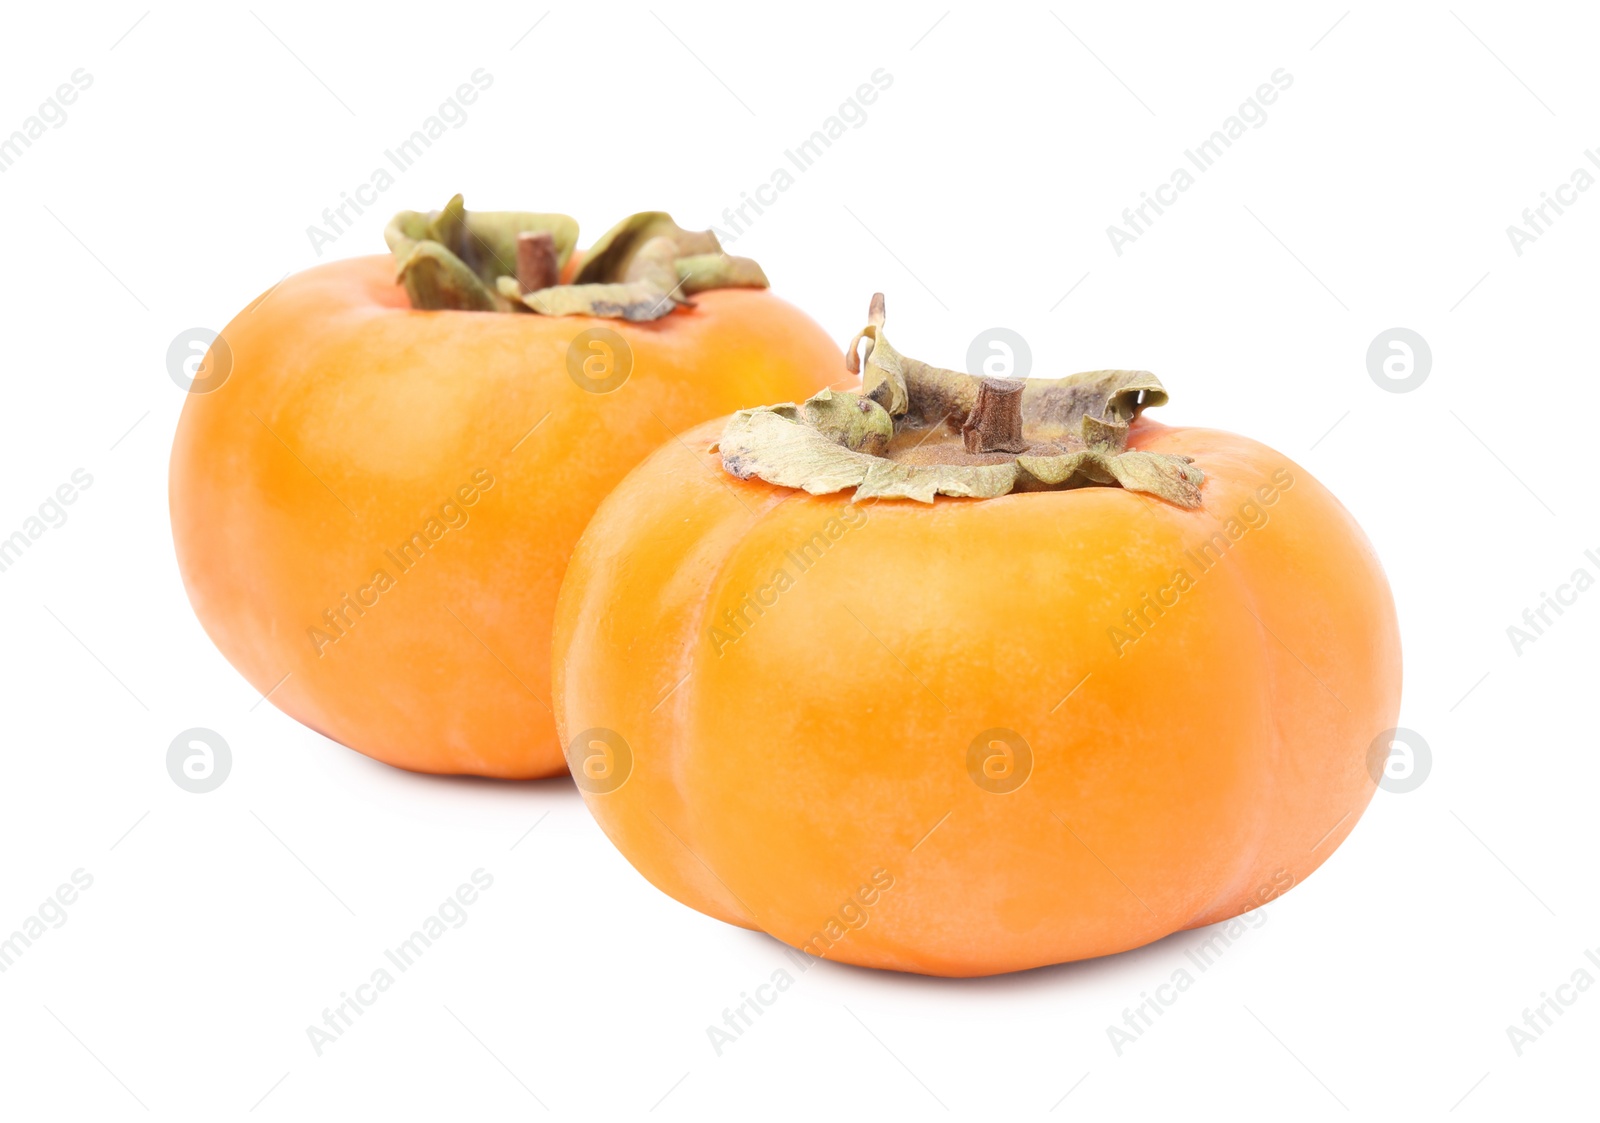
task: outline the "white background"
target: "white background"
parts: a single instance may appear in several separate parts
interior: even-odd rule
[[[1518,1057],[1505,1031],[1600,948],[1596,871],[1595,590],[1518,655],[1505,630],[1600,548],[1589,421],[1597,405],[1592,323],[1600,191],[1588,192],[1518,257],[1505,231],[1600,145],[1591,17],[1578,6],[1265,5],[1201,12],[1188,6],[698,5],[339,5],[260,0],[259,6],[13,5],[0,40],[0,133],[16,128],[77,67],[94,77],[67,117],[0,177],[6,219],[0,530],[9,535],[78,467],[95,483],[0,581],[6,767],[0,789],[0,936],[82,867],[95,882],[0,979],[0,1114],[8,1118],[385,1118],[655,1115],[685,1118],[1014,1116],[1151,1118],[1200,1110],[1244,1118],[1501,1118],[1593,1108],[1600,988],[1586,993]],[[1402,721],[1432,746],[1433,771],[1411,794],[1382,793],[1329,864],[1282,900],[1120,1057],[1106,1034],[1206,936],[1190,932],[1115,958],[985,980],[941,981],[816,963],[743,1038],[716,1055],[705,1029],[787,961],[779,944],[682,908],[643,881],[600,834],[568,780],[515,784],[409,776],[327,742],[276,711],[217,655],[189,609],[174,562],[166,510],[167,455],[183,396],[166,373],[167,344],[184,328],[217,327],[284,275],[317,262],[305,231],[480,66],[495,84],[327,256],[380,252],[386,215],[465,193],[469,207],[561,210],[580,218],[587,241],[628,211],[664,207],[690,227],[714,223],[880,67],[894,85],[736,244],[841,342],[860,326],[870,292],[886,290],[897,346],[957,366],[976,333],[999,324],[1026,336],[1038,375],[1113,366],[1154,369],[1174,394],[1160,420],[1232,428],[1274,445],[1330,485],[1366,528],[1392,580],[1407,659]],[[425,958],[319,1058],[305,1033],[478,867],[495,883]],[[1105,231],[1280,67],[1294,85],[1142,238],[1115,255]],[[193,725],[219,731],[235,757],[223,787],[194,796],[167,777],[167,744]],[[1368,377],[1368,343],[1398,324],[1429,340],[1434,366],[1420,389],[1395,395]]]

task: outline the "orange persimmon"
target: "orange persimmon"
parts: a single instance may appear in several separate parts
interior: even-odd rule
[[[288,278],[239,314],[214,343],[177,427],[170,467],[170,506],[178,563],[196,614],[225,657],[280,709],[334,740],[391,764],[418,771],[527,779],[565,769],[548,701],[551,615],[567,557],[599,500],[648,451],[688,426],[762,400],[813,393],[838,363],[841,351],[811,319],[771,294],[753,263],[720,254],[713,237],[682,232],[661,214],[638,215],[611,232],[574,267],[575,224],[562,216],[464,212],[458,197],[440,213],[399,215],[387,233],[395,256],[334,261]]]
[[[1395,609],[1379,561],[1348,511],[1302,467],[1262,444],[1221,431],[1163,427],[1138,416],[1167,397],[1153,375],[1117,370],[1016,384],[937,369],[899,355],[883,337],[881,301],[875,303],[860,393],[821,393],[803,404],[745,411],[684,436],[701,461],[690,466],[675,442],[643,461],[603,503],[572,556],[556,614],[554,704],[570,765],[592,813],[629,861],[662,891],[701,911],[834,961],[941,976],[992,974],[1118,952],[1255,908],[1307,878],[1352,830],[1376,787],[1368,750],[1398,715],[1401,663]]]

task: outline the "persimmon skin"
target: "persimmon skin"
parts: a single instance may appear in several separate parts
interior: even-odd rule
[[[411,309],[387,255],[331,262],[288,278],[246,309],[222,332],[233,361],[227,380],[212,393],[189,395],[178,426],[170,465],[169,498],[178,563],[195,613],[226,658],[280,709],[342,744],[404,769],[518,779],[555,775],[566,769],[549,706],[551,616],[567,557],[601,498],[644,454],[687,426],[761,401],[803,398],[825,385],[818,372],[839,370],[842,352],[811,319],[766,291],[719,289],[655,322]],[[567,352],[574,335],[597,326],[617,333],[632,347],[632,376],[611,393],[589,393],[568,376]],[[424,539],[403,556],[397,548],[418,531]]]
[[[1109,954],[1251,910],[1306,879],[1350,832],[1376,788],[1366,758],[1375,736],[1396,724],[1401,667],[1397,622],[1383,570],[1353,518],[1307,471],[1265,446],[1228,433],[1139,422],[1129,447],[1193,456],[1206,473],[1202,508],[1190,511],[1115,487],[1017,493],[986,500],[850,502],[849,492],[817,496],[727,475],[712,452],[696,470],[668,447],[643,462],[604,502],[574,553],[556,612],[554,703],[563,740],[596,727],[621,733],[634,758],[622,787],[583,796],[602,827],[645,878],[690,907],[841,962],[942,976],[986,975]],[[981,788],[967,770],[968,744],[994,727],[1018,732],[1034,754],[1027,782],[1005,795]],[[721,433],[716,422],[682,438],[702,450]],[[1117,642],[1130,611],[1148,621],[1131,643]],[[799,559],[795,549],[831,527],[837,537]],[[1189,589],[1174,594],[1176,569],[1188,570]]]

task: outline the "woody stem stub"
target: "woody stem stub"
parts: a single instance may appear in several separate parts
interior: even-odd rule
[[[963,440],[967,453],[974,454],[995,452],[1024,453],[1029,447],[1022,430],[1022,400],[1024,385],[1022,381],[990,378],[983,378],[979,385],[977,400],[962,427]]]
[[[553,236],[549,231],[532,231],[518,234],[516,245],[516,270],[518,285],[522,293],[534,292],[557,285],[559,278],[558,254]]]

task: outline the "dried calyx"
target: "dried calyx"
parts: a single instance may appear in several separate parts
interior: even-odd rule
[[[860,393],[823,390],[805,402],[740,411],[731,418],[718,444],[725,470],[740,478],[753,477],[820,495],[855,487],[854,500],[903,497],[931,503],[936,495],[990,498],[1018,490],[1063,489],[1099,485],[1144,492],[1186,508],[1200,507],[1204,474],[1189,458],[1126,449],[1130,425],[1144,408],[1165,403],[1168,396],[1156,376],[1144,371],[1101,370],[1056,379],[1008,380],[978,377],[937,367],[900,355],[883,336],[884,299],[881,293],[872,298],[868,326],[852,340],[845,366],[863,378]]]
[[[663,212],[643,212],[629,217],[602,236],[588,251],[569,284],[559,282],[579,238],[577,222],[566,215],[513,212],[468,212],[459,193],[439,212],[403,211],[393,217],[384,235],[413,308],[595,316],[636,321],[656,320],[680,305],[692,306],[694,293],[728,287],[767,288],[767,279],[755,260],[725,254],[713,233],[685,231]]]

